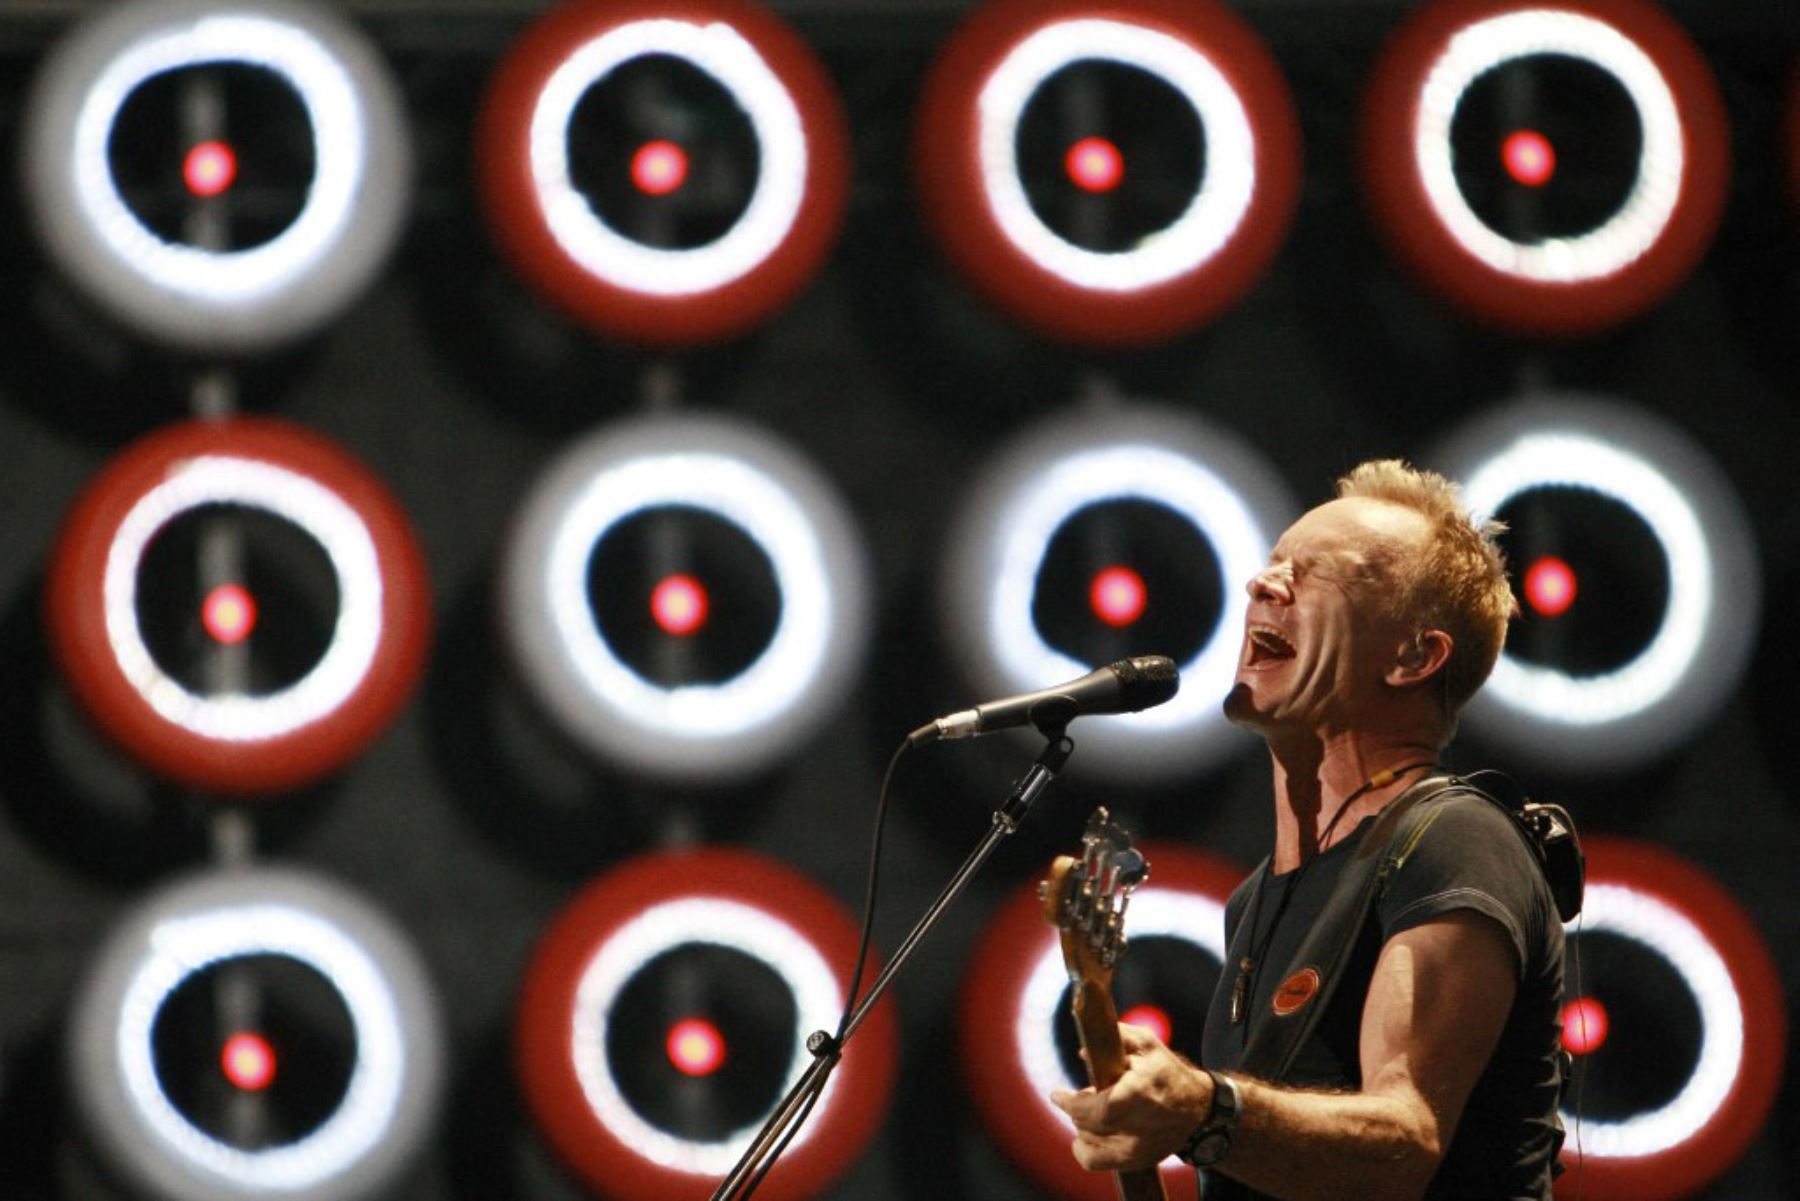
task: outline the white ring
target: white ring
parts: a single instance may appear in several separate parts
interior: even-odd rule
[[[115,57],[91,87],[76,119],[72,156],[76,196],[90,227],[121,261],[134,264],[155,287],[222,306],[258,302],[287,287],[326,254],[347,223],[368,165],[364,114],[358,91],[345,68],[311,31],[260,15],[222,12],[141,39]],[[315,147],[316,172],[300,215],[274,239],[258,247],[226,252],[167,242],[145,226],[117,190],[107,150],[115,121],[127,98],[150,78],[166,72],[215,63],[237,63],[266,69],[284,78],[306,108]]]
[[[1660,625],[1647,646],[1623,666],[1593,677],[1577,677],[1551,667],[1529,664],[1503,651],[1487,684],[1471,700],[1464,713],[1470,730],[1554,759],[1566,767],[1598,771],[1639,763],[1687,738],[1730,694],[1749,659],[1760,602],[1760,571],[1748,521],[1724,474],[1685,435],[1635,406],[1575,393],[1548,393],[1503,405],[1473,421],[1423,460],[1464,484],[1464,500],[1477,518],[1490,517],[1514,497],[1539,488],[1574,488],[1610,498],[1630,509],[1648,526],[1667,564],[1668,601]],[[1719,595],[1731,588],[1729,612]]]
[[[1745,1041],[1744,1010],[1722,955],[1688,916],[1659,897],[1625,885],[1596,883],[1587,888],[1581,922],[1565,927],[1573,934],[1609,933],[1627,938],[1651,950],[1681,978],[1693,997],[1701,1017],[1701,1047],[1695,1068],[1676,1096],[1657,1109],[1615,1122],[1564,1114],[1571,1131],[1578,1128],[1582,1153],[1601,1158],[1636,1158],[1664,1152],[1694,1137],[1714,1116],[1734,1088],[1741,1072]]]
[[[1189,769],[1237,746],[1220,708],[1232,685],[1241,645],[1240,584],[1264,568],[1273,536],[1294,510],[1281,483],[1248,445],[1185,414],[1146,408],[1122,408],[1056,420],[1013,444],[984,473],[984,483],[961,510],[966,516],[952,535],[944,601],[947,620],[979,688],[1013,692],[1048,687],[1093,668],[1048,644],[1032,618],[1033,599],[1045,551],[1057,529],[1085,507],[1132,499],[1166,507],[1186,520],[1211,546],[1218,559],[1222,592],[1219,616],[1195,653],[1179,666],[1182,684],[1174,699],[1143,712],[1084,726],[1078,738],[1084,760],[1103,764],[1110,771],[1153,777]]]
[[[570,258],[595,277],[626,290],[661,296],[688,296],[717,289],[745,276],[769,258],[792,230],[805,195],[809,153],[799,109],[778,76],[743,34],[724,22],[696,23],[664,18],[625,23],[576,48],[546,81],[531,115],[529,130],[530,158],[538,203],[553,237]],[[599,219],[587,197],[571,182],[567,145],[568,124],[583,94],[610,73],[631,60],[655,53],[680,58],[721,83],[744,109],[755,133],[760,154],[757,181],[746,210],[724,235],[704,246],[685,250],[654,247],[620,235]]]
[[[1243,101],[1203,50],[1165,33],[1116,20],[1079,19],[1051,23],[1021,41],[992,71],[978,97],[978,152],[985,195],[995,219],[1006,236],[1038,266],[1076,286],[1110,292],[1133,292],[1161,284],[1197,269],[1221,251],[1241,226],[1251,206],[1257,178],[1255,141]],[[1016,153],[1017,128],[1026,104],[1049,77],[1074,61],[1103,60],[1138,68],[1168,83],[1188,102],[1206,134],[1206,170],[1199,188],[1174,223],[1147,236],[1129,251],[1097,252],[1078,246],[1051,230],[1033,211],[1020,177]]]
[[[759,1120],[716,1141],[681,1138],[644,1120],[621,1093],[608,1066],[606,1048],[613,1004],[629,980],[658,956],[686,945],[720,946],[754,958],[770,968],[792,990],[795,1004],[794,1052],[781,1087],[783,1092],[812,1064],[806,1045],[807,1034],[814,1029],[835,1029],[844,1000],[832,970],[804,934],[769,912],[735,900],[700,896],[654,904],[613,932],[594,952],[577,985],[568,1046],[582,1090],[597,1120],[625,1145],[659,1167],[700,1176],[718,1176],[728,1172],[755,1134]],[[817,1120],[801,1128],[794,1145],[803,1144],[819,1125]],[[838,1082],[833,1079],[819,1102],[828,1111]]]
[[[1498,272],[1539,283],[1577,283],[1617,274],[1642,257],[1666,232],[1682,195],[1685,155],[1683,126],[1674,95],[1657,65],[1637,44],[1610,24],[1580,13],[1550,9],[1532,9],[1487,18],[1456,31],[1428,73],[1420,93],[1414,127],[1414,152],[1425,192],[1436,214],[1462,249]],[[1499,234],[1474,214],[1456,179],[1450,134],[1455,113],[1469,87],[1483,74],[1513,59],[1540,54],[1560,54],[1586,61],[1611,75],[1629,94],[1643,129],[1637,176],[1623,206],[1601,226],[1584,234],[1525,245]]]
[[[232,742],[263,740],[289,734],[336,711],[355,692],[372,667],[381,638],[383,585],[374,540],[359,514],[339,496],[314,479],[265,461],[204,454],[173,465],[162,480],[134,503],[119,524],[107,556],[103,588],[107,635],[112,652],[131,687],[163,718],[203,738]],[[305,530],[325,549],[338,582],[339,609],[330,644],[323,658],[295,683],[269,695],[198,696],[158,667],[144,641],[137,611],[137,577],[147,545],[170,521],[203,505],[234,504],[265,510]]]
[[[351,300],[374,277],[404,223],[410,186],[410,149],[398,95],[380,57],[356,29],[330,11],[281,0],[144,0],[95,11],[47,56],[31,97],[24,138],[25,185],[31,215],[54,260],[89,294],[118,318],[152,336],[207,352],[256,351],[309,332]],[[119,192],[107,150],[120,110],[137,89],[160,74],[216,64],[240,64],[272,73],[294,90],[305,113],[314,150],[314,174],[296,219],[266,243],[231,252],[166,241],[142,221]]]
[[[750,426],[721,418],[641,419],[599,432],[567,451],[533,488],[509,542],[503,583],[505,633],[526,676],[553,717],[588,748],[633,768],[685,780],[752,773],[788,749],[824,719],[856,676],[866,635],[867,571],[850,516],[827,481],[785,446]],[[621,660],[597,625],[588,588],[589,565],[596,546],[609,530],[646,510],[675,506],[701,509],[737,527],[768,556],[781,602],[774,632],[756,659],[726,681],[667,687],[647,679]]]

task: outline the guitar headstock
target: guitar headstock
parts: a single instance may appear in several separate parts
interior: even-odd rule
[[[1093,812],[1082,837],[1082,857],[1058,856],[1039,890],[1046,920],[1060,929],[1065,963],[1072,977],[1089,980],[1110,980],[1111,972],[1125,948],[1124,917],[1132,891],[1148,877],[1149,865],[1133,846],[1129,835],[1102,806]]]

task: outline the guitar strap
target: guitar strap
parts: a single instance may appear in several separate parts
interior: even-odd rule
[[[1429,803],[1454,792],[1486,796],[1454,777],[1430,777],[1414,785],[1383,810],[1338,879],[1325,906],[1284,971],[1284,981],[1310,974],[1313,978],[1303,1004],[1285,1012],[1280,989],[1273,1009],[1250,1017],[1255,1025],[1237,1069],[1253,1077],[1280,1084],[1303,1043],[1315,1028],[1344,977],[1359,936],[1389,876],[1401,867],[1434,821],[1438,807]],[[1225,962],[1238,963],[1250,953],[1248,922],[1240,922]]]

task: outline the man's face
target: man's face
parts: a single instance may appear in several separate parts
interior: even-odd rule
[[[1397,504],[1365,498],[1342,498],[1312,509],[1285,532],[1272,552],[1269,566],[1249,581],[1244,643],[1234,685],[1224,704],[1228,718],[1267,734],[1285,731],[1328,732],[1355,727],[1366,706],[1379,700],[1397,649],[1415,632],[1386,615],[1384,601],[1393,585],[1395,565],[1422,547],[1429,530],[1424,517]]]

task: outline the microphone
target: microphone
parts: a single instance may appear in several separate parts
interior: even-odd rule
[[[1061,726],[1079,716],[1136,712],[1166,702],[1177,693],[1179,682],[1176,664],[1167,656],[1141,656],[1120,660],[1060,686],[996,700],[939,718],[908,735],[908,744],[918,746],[938,740],[972,737],[1024,725]]]

